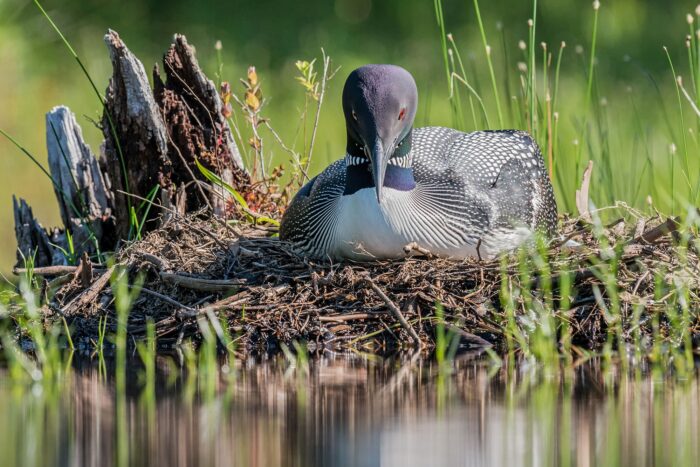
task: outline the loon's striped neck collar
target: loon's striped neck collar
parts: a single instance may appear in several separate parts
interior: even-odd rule
[[[348,157],[353,158],[352,160],[359,163],[368,163],[369,161],[367,154],[365,152],[365,145],[354,138],[348,136],[348,140],[346,148],[346,161],[348,161]],[[412,128],[407,134],[397,145],[391,157],[391,159],[409,156],[412,148]],[[358,162],[358,159],[362,161]]]
[[[398,144],[387,165],[384,180],[383,187],[403,191],[409,191],[415,188],[416,184],[413,173],[411,148],[412,138],[412,131]],[[350,195],[364,188],[371,188],[375,186],[373,179],[369,160],[360,146],[359,151],[349,151],[345,157],[346,167],[346,183],[343,195]]]

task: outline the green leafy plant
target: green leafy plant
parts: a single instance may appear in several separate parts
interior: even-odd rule
[[[248,204],[240,193],[234,188],[223,180],[217,175],[205,167],[196,159],[196,164],[202,175],[214,185],[224,189],[229,193],[246,215],[249,221],[255,223],[265,223],[279,226],[279,221],[257,213],[251,210]]]

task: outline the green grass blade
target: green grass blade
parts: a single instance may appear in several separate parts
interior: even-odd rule
[[[112,117],[106,106],[106,101],[104,97],[97,87],[94,81],[79,56],[65,36],[57,25],[46,11],[38,0],[34,0],[34,3],[58,35],[77,63],[90,84],[95,94],[98,98],[102,106],[104,114],[107,118],[110,129],[117,151],[120,161],[120,167],[122,171],[122,176],[124,180],[124,187],[126,192],[130,192],[129,184],[124,155],[116,130]],[[131,200],[127,196],[127,204],[130,209],[131,204]]]
[[[484,49],[486,56],[488,68],[496,105],[500,128],[503,129],[505,125],[501,108],[499,93],[495,73],[491,55],[491,48],[488,43],[480,11],[478,0],[474,0],[474,6],[477,19]]]

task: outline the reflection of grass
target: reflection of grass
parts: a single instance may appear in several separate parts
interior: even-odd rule
[[[181,398],[185,385],[176,384],[166,393],[153,394],[157,404],[133,393],[116,394],[84,363],[55,391],[15,382],[0,372],[0,445],[4,454],[4,465],[56,465],[65,449],[80,449],[97,436],[114,441],[99,452],[108,463],[126,464],[126,460],[156,459],[166,441],[182,456],[204,462],[212,452],[232,464],[251,465],[271,458],[294,459],[298,465],[311,465],[318,447],[346,449],[348,437],[367,437],[367,424],[381,437],[383,459],[391,459],[391,441],[421,440],[416,449],[429,449],[456,440],[473,450],[466,453],[486,465],[530,464],[573,466],[588,460],[589,465],[694,465],[700,448],[695,441],[700,422],[696,408],[700,390],[699,380],[653,379],[615,368],[606,370],[595,360],[575,368],[548,374],[522,361],[500,369],[491,378],[487,361],[472,358],[456,359],[453,372],[440,382],[438,369],[425,360],[390,357],[379,363],[343,356],[312,359],[309,377],[301,373],[289,379],[288,364],[283,357],[268,359],[241,368],[241,376],[232,389],[219,385],[211,398]],[[352,458],[372,464],[374,451],[357,449]],[[185,370],[169,369],[184,383]],[[442,398],[437,397],[440,383],[447,387]],[[328,369],[343,376],[340,380],[328,375]],[[351,446],[367,446],[362,440],[355,440]],[[415,452],[409,443],[400,445],[409,452]],[[304,398],[294,398],[303,390]]]
[[[453,329],[446,330],[446,325],[443,308],[442,304],[436,304],[436,310],[435,339],[435,348],[434,355],[440,371],[449,373],[457,351],[459,342],[459,337]]]
[[[116,332],[114,340],[116,369],[116,382],[118,390],[125,388],[126,380],[126,364],[128,341],[127,343],[128,329],[128,317],[133,303],[140,293],[140,288],[143,281],[142,278],[138,278],[134,286],[129,283],[129,278],[128,271],[123,268],[115,268],[110,280],[112,289],[114,296],[114,305],[116,313]]]
[[[145,382],[145,392],[149,393],[153,391],[155,387],[155,372],[156,356],[157,350],[156,346],[155,325],[152,319],[149,319],[146,324],[146,337],[145,341],[137,343],[137,350],[144,367],[143,379]]]
[[[309,373],[309,356],[305,344],[301,344],[297,341],[293,341],[294,352],[285,344],[281,344],[281,349],[291,369],[297,370],[303,374],[308,375]]]

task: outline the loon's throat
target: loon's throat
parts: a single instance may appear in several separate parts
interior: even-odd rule
[[[412,167],[412,129],[397,145],[385,169],[384,187],[402,191],[409,191],[415,188],[416,184]],[[370,161],[364,152],[364,146],[349,139],[347,144],[346,169],[346,184],[343,195],[349,195],[365,188],[371,188],[375,186],[370,166]]]
[[[346,183],[343,195],[350,195],[364,188],[372,188],[375,186],[369,163],[364,164],[347,166],[346,173]],[[415,188],[416,184],[413,173],[412,167],[402,167],[390,164],[386,168],[384,183],[384,188],[390,188],[401,191],[409,191]]]

